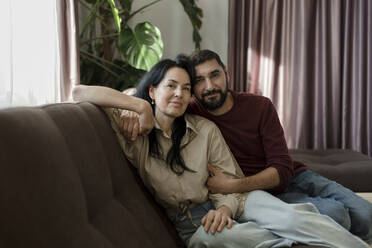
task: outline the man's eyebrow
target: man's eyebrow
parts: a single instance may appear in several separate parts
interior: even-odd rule
[[[208,74],[215,74],[220,72],[220,70],[218,69],[216,69],[212,71]]]

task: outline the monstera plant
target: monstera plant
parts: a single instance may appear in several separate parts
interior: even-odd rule
[[[79,7],[84,9],[86,14],[80,28],[80,65],[81,83],[89,85],[91,84],[108,86],[119,90],[123,90],[134,85],[145,72],[161,59],[163,51],[163,44],[160,30],[149,22],[135,23],[128,26],[128,21],[134,16],[141,13],[145,9],[163,0],[156,0],[149,3],[136,10],[132,10],[132,4],[134,0],[79,0]],[[200,48],[201,37],[199,31],[201,29],[203,12],[197,5],[194,0],[179,0],[190,20],[193,30],[193,39],[196,48]]]

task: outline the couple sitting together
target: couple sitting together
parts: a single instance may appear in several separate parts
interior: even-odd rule
[[[129,160],[137,169],[143,181],[158,203],[162,205],[187,247],[261,247],[290,247],[296,243],[341,248],[368,248],[372,241],[372,204],[345,188],[307,169],[305,165],[291,160],[284,137],[283,130],[272,102],[265,97],[244,93],[239,93],[228,90],[229,76],[225,67],[216,53],[208,50],[198,50],[188,57],[180,55],[174,60],[166,59],[159,62],[144,76],[137,86],[134,97],[109,88],[97,86],[76,86],[73,91],[74,100],[91,102],[104,107],[124,153]]]

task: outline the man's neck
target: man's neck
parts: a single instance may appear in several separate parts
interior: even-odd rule
[[[214,111],[207,110],[209,113],[215,116],[223,115],[224,114],[231,110],[233,106],[234,102],[233,96],[232,95],[230,91],[228,91],[228,94],[225,101],[222,106],[217,109],[213,110]]]

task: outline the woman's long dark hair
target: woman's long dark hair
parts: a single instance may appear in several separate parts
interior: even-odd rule
[[[143,76],[136,88],[136,96],[145,100],[151,104],[152,100],[149,94],[149,86],[157,87],[169,69],[176,67],[183,69],[187,72],[190,78],[191,91],[193,87],[195,79],[195,70],[187,56],[183,55],[178,55],[175,60],[166,59],[162,60],[152,67],[152,69]],[[176,118],[172,125],[172,135],[171,133],[172,146],[168,152],[165,160],[167,165],[169,165],[172,171],[178,175],[182,175],[185,170],[190,171],[194,171],[187,167],[180,153],[181,149],[181,141],[186,132],[186,123],[183,115]],[[154,129],[148,134],[149,144],[149,151],[150,155],[160,159],[164,159],[164,154],[159,145],[155,133]],[[152,105],[154,115],[156,106]]]

